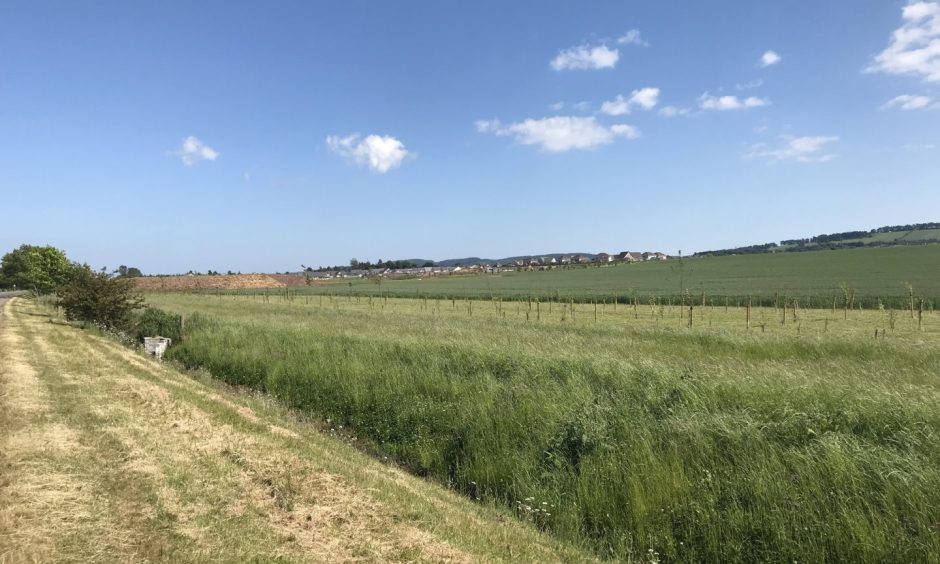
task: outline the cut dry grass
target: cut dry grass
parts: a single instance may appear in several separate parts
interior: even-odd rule
[[[464,561],[513,559],[568,561],[585,559],[585,555],[550,540],[493,509],[476,506],[433,485],[372,460],[339,441],[326,437],[270,402],[197,381],[87,332],[51,322],[29,301],[19,300],[6,305],[0,336],[0,562],[45,561]]]

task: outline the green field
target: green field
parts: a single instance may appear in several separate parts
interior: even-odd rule
[[[711,257],[595,267],[558,268],[554,270],[400,280],[349,279],[300,290],[316,293],[407,296],[538,298],[542,299],[627,301],[637,297],[646,303],[652,297],[676,301],[686,294],[700,298],[703,291],[710,298],[723,303],[725,297],[739,301],[762,298],[766,304],[784,296],[799,299],[805,306],[829,307],[833,297],[843,300],[843,286],[855,292],[857,305],[877,308],[879,302],[901,306],[908,297],[908,283],[912,286],[916,295],[927,298],[931,305],[940,301],[940,245],[918,246]]]
[[[692,308],[681,306],[505,302],[498,300],[408,300],[344,296],[221,296],[157,294],[148,297],[154,305],[186,315],[185,337],[169,356],[191,368],[203,368],[227,382],[260,390],[364,442],[365,448],[484,503],[511,507],[520,518],[605,558],[680,561],[935,561],[940,559],[940,410],[940,381],[940,316],[929,311],[912,317],[909,310],[841,311],[754,307],[749,328],[746,308],[715,306]]]
[[[881,244],[888,243],[895,243],[906,244],[917,241],[931,241],[936,242],[940,237],[940,229],[915,229],[907,231],[894,231],[875,233],[868,237],[852,239],[845,239],[830,244],[862,243],[866,244],[877,243]],[[825,247],[828,243],[821,243]]]
[[[895,241],[920,241],[935,240],[940,238],[940,230],[936,229],[930,230],[915,230],[901,234]],[[878,234],[876,234],[873,240],[877,240]]]

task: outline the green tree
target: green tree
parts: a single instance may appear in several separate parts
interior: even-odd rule
[[[132,279],[123,277],[113,278],[106,273],[94,271],[86,265],[74,269],[74,274],[68,282],[59,288],[57,305],[63,308],[67,319],[101,324],[109,328],[127,327],[132,312],[143,306],[143,298],[134,292],[134,283]]]
[[[142,272],[136,267],[128,267],[122,264],[114,273],[119,277],[125,277],[130,278],[143,276]]]
[[[32,290],[40,294],[47,294],[55,291],[57,287],[68,281],[75,269],[75,265],[69,261],[64,252],[52,246],[36,246],[23,244],[17,249],[5,254],[0,262],[0,286],[4,286]]]

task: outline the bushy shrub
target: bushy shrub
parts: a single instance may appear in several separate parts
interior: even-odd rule
[[[107,329],[125,329],[130,321],[132,312],[142,306],[143,298],[134,292],[132,279],[112,278],[107,274],[94,272],[87,265],[75,269],[70,280],[59,288],[57,306],[62,307],[67,319],[98,324]]]
[[[181,322],[181,316],[167,312],[158,308],[148,307],[134,319],[133,329],[136,335],[138,342],[145,337],[158,336],[166,337],[172,339],[174,344],[182,341]]]

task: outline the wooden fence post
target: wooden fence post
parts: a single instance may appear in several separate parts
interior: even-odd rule
[[[748,297],[748,300],[746,310],[746,327],[749,331],[750,328],[751,318],[751,311],[752,306],[750,297]]]

